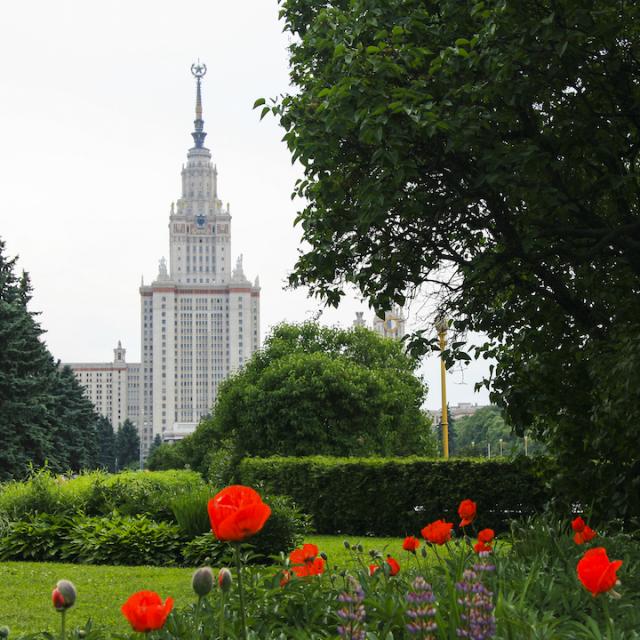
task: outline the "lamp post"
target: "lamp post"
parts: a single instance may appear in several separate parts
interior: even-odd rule
[[[443,355],[446,345],[446,334],[448,327],[448,323],[445,317],[441,316],[436,321],[435,326],[438,333],[439,343],[441,354],[441,383],[442,405],[442,433],[443,455],[445,459],[449,459],[448,421],[446,393],[446,369]]]
[[[502,458],[503,454],[503,439],[501,438],[500,437],[499,442],[500,455]]]

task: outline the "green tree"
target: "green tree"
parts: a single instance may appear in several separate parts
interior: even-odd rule
[[[139,465],[140,445],[140,441],[136,427],[127,419],[121,425],[116,435],[116,445],[117,467],[118,470],[126,468],[135,468]]]
[[[236,456],[301,455],[321,454],[336,455],[403,455],[434,452],[429,422],[420,409],[427,388],[415,374],[416,360],[404,353],[401,343],[382,338],[367,329],[342,330],[306,323],[301,325],[280,324],[266,340],[263,350],[257,352],[241,371],[221,384],[212,417],[202,422],[194,434],[180,444],[190,455],[193,467],[206,472],[208,465],[205,454],[230,439]]]
[[[105,469],[110,472],[115,472],[116,446],[116,437],[110,420],[103,416],[99,416],[97,423],[97,440],[99,453],[97,463],[98,467]]]
[[[640,515],[640,386],[628,382],[640,378],[640,237],[638,155],[640,147],[640,63],[638,59],[640,4],[613,1],[492,0],[484,2],[401,0],[282,0],[282,15],[292,38],[290,61],[293,91],[262,111],[278,115],[287,144],[306,172],[294,191],[307,203],[297,217],[307,248],[301,254],[289,281],[336,305],[351,282],[379,310],[404,302],[408,292],[427,284],[457,331],[477,331],[489,338],[466,351],[497,360],[490,382],[492,401],[502,406],[509,424],[543,438],[557,458],[559,486],[569,500],[592,500],[601,517]],[[411,347],[417,355],[436,345],[427,329],[414,334]],[[456,343],[446,355],[469,359]]]
[[[42,339],[43,331],[36,320],[36,314],[27,308],[31,298],[31,288],[28,275],[24,272],[20,275],[16,274],[16,260],[5,257],[5,244],[0,239],[0,443],[0,480],[25,477],[30,465],[41,467],[47,462],[52,471],[78,470],[94,466],[96,461],[95,416],[92,405],[69,369],[60,369],[47,349]]]
[[[150,451],[145,463],[145,467],[152,471],[157,471],[173,469],[184,469],[189,463],[184,448],[183,441],[179,441],[174,443],[162,443],[155,447],[151,446]]]

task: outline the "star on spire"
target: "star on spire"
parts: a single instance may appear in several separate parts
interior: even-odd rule
[[[204,122],[202,118],[201,84],[201,79],[207,73],[207,68],[205,64],[200,62],[198,58],[197,63],[192,64],[191,69],[192,74],[196,79],[197,84],[196,99],[196,105],[195,112],[196,118],[194,122],[195,131],[191,134],[194,140],[195,148],[203,148],[205,139],[207,134],[203,130]]]

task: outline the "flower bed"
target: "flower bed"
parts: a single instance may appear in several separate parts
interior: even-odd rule
[[[270,518],[270,509],[253,489],[238,486],[227,488],[210,501],[209,514],[214,533],[233,550],[235,570],[222,569],[216,578],[209,568],[201,568],[193,575],[194,603],[177,611],[171,593],[155,593],[152,585],[122,603],[122,612],[134,630],[165,639],[227,638],[232,639],[346,638],[368,640],[484,638],[631,639],[640,625],[640,591],[637,572],[639,558],[637,540],[625,534],[606,536],[583,517],[560,523],[540,519],[514,524],[508,545],[490,527],[478,531],[479,505],[467,498],[458,507],[455,522],[441,519],[428,523],[404,541],[404,552],[393,558],[380,549],[366,549],[359,543],[344,542],[350,558],[345,566],[338,566],[314,544],[305,543],[270,568],[246,569],[250,546],[245,546]],[[63,629],[78,594],[64,581],[55,587],[52,599]],[[79,634],[98,639],[109,635],[94,628]]]

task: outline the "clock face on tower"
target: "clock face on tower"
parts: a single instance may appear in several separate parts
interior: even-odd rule
[[[197,216],[195,220],[198,227],[200,228],[204,227],[205,221],[205,217],[201,214]]]

